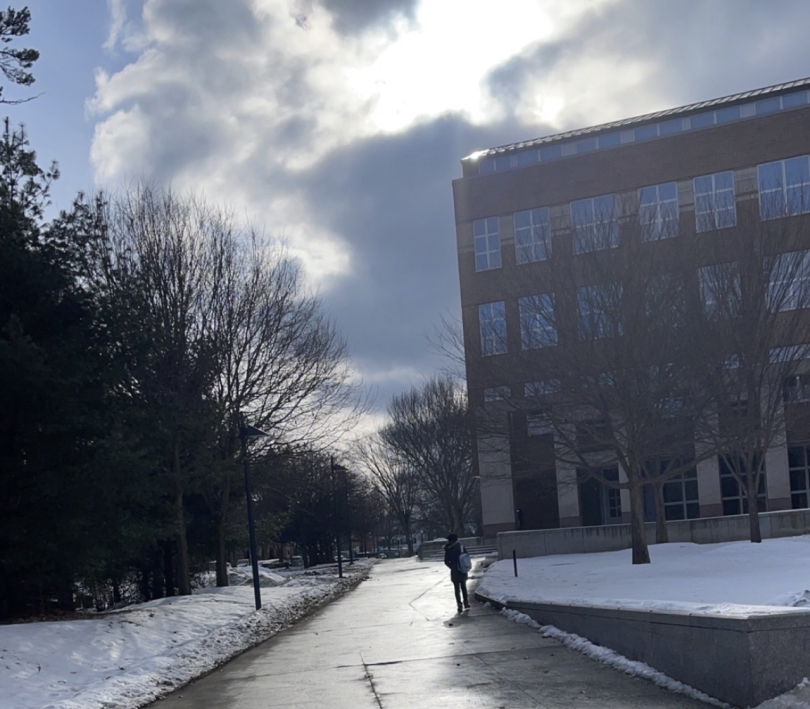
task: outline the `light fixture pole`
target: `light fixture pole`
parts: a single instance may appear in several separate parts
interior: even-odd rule
[[[335,532],[336,546],[336,550],[338,566],[339,578],[343,578],[343,572],[341,551],[340,544],[340,532],[338,516],[337,494],[336,473],[341,472],[345,472],[346,468],[334,462],[334,456],[330,456],[330,466],[332,482],[333,504],[333,513]]]
[[[248,438],[265,436],[270,435],[255,427],[242,423],[240,427],[241,451],[243,463],[245,482],[249,535],[250,554],[256,610],[261,609],[261,597],[259,580],[257,549],[250,480],[250,470],[247,443]]]

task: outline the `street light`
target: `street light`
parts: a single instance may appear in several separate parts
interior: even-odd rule
[[[243,423],[240,427],[241,451],[243,462],[247,507],[249,533],[250,555],[252,570],[255,601],[256,610],[261,609],[261,599],[258,567],[257,550],[250,481],[249,459],[246,439],[255,437],[268,436],[269,434],[255,427]]]
[[[337,504],[336,473],[341,472],[345,473],[347,468],[335,463],[334,456],[330,456],[330,466],[332,482],[333,502],[333,513],[335,532],[339,578],[343,578],[343,573],[340,543],[340,535]]]

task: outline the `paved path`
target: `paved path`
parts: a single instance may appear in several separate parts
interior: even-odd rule
[[[657,687],[652,683],[627,676],[570,650],[527,627],[512,622],[474,602],[472,611],[457,616],[449,574],[443,565],[407,559],[382,561],[373,568],[371,577],[352,592],[307,619],[239,657],[217,671],[154,704],[155,709],[265,709],[270,707],[356,709],[455,709],[591,708],[596,709],[706,709],[707,705]]]

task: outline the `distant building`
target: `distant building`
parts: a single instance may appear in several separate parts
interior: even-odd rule
[[[810,210],[810,78],[794,82],[606,124],[477,152],[462,160],[463,176],[453,182],[463,323],[469,394],[472,407],[512,419],[502,435],[479,431],[475,461],[481,480],[484,535],[491,538],[500,531],[618,523],[627,520],[628,492],[607,487],[592,479],[581,481],[555,458],[554,434],[530,411],[529,392],[548,385],[542,367],[543,347],[566,347],[564,330],[536,318],[528,324],[524,307],[530,300],[535,313],[554,307],[553,272],[595,251],[621,249],[630,231],[620,218],[598,244],[588,226],[600,214],[611,214],[621,197],[631,195],[641,213],[648,206],[658,215],[651,225],[662,249],[689,249],[699,238],[718,238],[715,233],[735,229],[739,212],[769,218],[763,211],[776,198],[789,205],[791,196],[801,196],[801,214]],[[694,471],[668,482],[666,515],[672,519],[739,514],[743,507],[739,492],[716,457],[699,463]],[[764,507],[771,511],[810,506],[810,428],[789,424],[781,446],[767,451]],[[810,402],[810,382],[800,381],[790,389],[793,404]],[[576,322],[566,332],[576,334]]]

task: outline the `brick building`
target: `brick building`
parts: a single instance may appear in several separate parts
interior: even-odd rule
[[[508,421],[502,431],[478,430],[476,464],[480,476],[485,537],[513,529],[607,524],[627,521],[628,493],[579,476],[575,467],[558,459],[556,437],[532,411],[533,393],[549,384],[543,358],[545,350],[569,347],[587,323],[599,325],[581,297],[596,286],[583,281],[575,294],[555,293],[555,273],[621,250],[635,237],[648,242],[668,264],[705,249],[707,269],[717,259],[715,246],[725,244],[732,261],[736,241],[746,238],[742,223],[787,220],[804,233],[810,210],[810,78],[665,111],[478,152],[462,160],[463,176],[453,182],[466,364],[471,406],[491,419]],[[780,441],[763,452],[766,478],[761,497],[762,509],[775,510],[808,507],[810,499],[810,428],[798,417],[788,417]],[[745,505],[721,458],[712,455],[666,483],[666,518],[679,519],[742,513]],[[810,402],[810,387],[803,376],[784,389],[790,405]],[[809,307],[802,290],[793,309]],[[603,474],[623,479],[621,465]],[[647,518],[656,512],[645,498]],[[702,288],[702,272],[695,277],[695,288]],[[632,203],[632,219],[622,205]],[[610,228],[595,230],[598,220]]]

